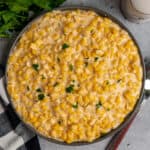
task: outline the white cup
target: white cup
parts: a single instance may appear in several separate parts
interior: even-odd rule
[[[138,23],[145,22],[150,20],[150,0],[121,0],[121,9],[125,17],[130,21]]]

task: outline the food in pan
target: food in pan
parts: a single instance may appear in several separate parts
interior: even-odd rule
[[[127,32],[109,18],[100,16],[93,11],[81,10],[70,10],[62,11],[56,10],[45,14],[31,24],[16,45],[8,60],[7,75],[8,75],[7,88],[15,108],[23,120],[44,136],[69,143],[80,141],[86,141],[90,142],[109,132],[120,125],[126,117],[133,109],[140,95],[142,80],[142,68],[137,46]]]

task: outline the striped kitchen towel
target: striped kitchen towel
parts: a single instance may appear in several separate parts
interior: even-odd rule
[[[12,107],[9,103],[7,99],[3,85],[3,80],[1,77],[0,82],[0,150],[40,150],[40,147],[37,135],[36,135],[31,131],[23,124],[15,113]]]

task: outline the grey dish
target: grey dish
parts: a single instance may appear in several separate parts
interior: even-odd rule
[[[146,78],[146,71],[144,63],[144,60],[139,47],[138,44],[133,36],[127,28],[118,20],[114,17],[107,13],[101,10],[94,8],[90,7],[78,6],[64,6],[66,7],[61,7],[54,9],[57,10],[62,10],[60,11],[69,10],[74,10],[78,9],[85,10],[91,10],[95,12],[101,16],[110,18],[113,21],[119,25],[120,25],[120,27],[128,32],[130,36],[133,40],[137,46],[141,62],[141,65],[143,69],[143,77],[141,90],[139,99],[138,99],[136,104],[132,112],[128,115],[127,116],[122,124],[120,124],[117,128],[112,130],[108,133],[102,136],[94,141],[89,143],[90,142],[75,142],[71,144],[67,144],[67,143],[55,140],[42,135],[36,130],[28,124],[22,120],[21,116],[15,111],[15,107],[13,105],[11,98],[8,93],[7,90],[7,63],[6,65],[6,69],[4,79],[4,84],[5,90],[7,94],[9,101],[11,104],[14,110],[22,122],[33,132],[51,142],[53,142],[59,144],[68,145],[72,145],[76,146],[89,144],[102,141],[103,140],[113,135],[124,128],[131,120],[135,114],[139,111],[142,101],[143,101],[144,89]],[[10,49],[9,54],[11,54],[14,48],[18,42],[22,35],[28,28],[31,24],[32,23],[39,18],[44,14],[47,12],[43,12],[43,13],[34,19],[28,24],[25,27],[20,33],[17,37],[15,41],[13,43]]]

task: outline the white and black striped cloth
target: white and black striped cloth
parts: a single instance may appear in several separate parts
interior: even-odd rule
[[[40,150],[40,146],[37,135],[36,135],[23,124],[17,116],[14,111],[12,107],[9,103],[7,99],[6,95],[4,95],[4,90],[2,86],[0,86],[0,93],[3,93],[3,96],[0,96],[0,150]],[[4,82],[3,81],[1,78],[0,82]]]
[[[0,83],[0,150],[39,150],[41,149],[37,135],[36,135],[25,126],[22,123],[15,113],[12,107],[9,103],[3,87],[1,86],[4,85]],[[6,64],[7,56],[9,52],[9,46],[13,41],[15,39],[7,39],[3,38],[5,39],[0,39],[0,82],[3,82],[3,79],[1,78],[3,74],[2,69],[4,72],[4,66],[2,65]]]

